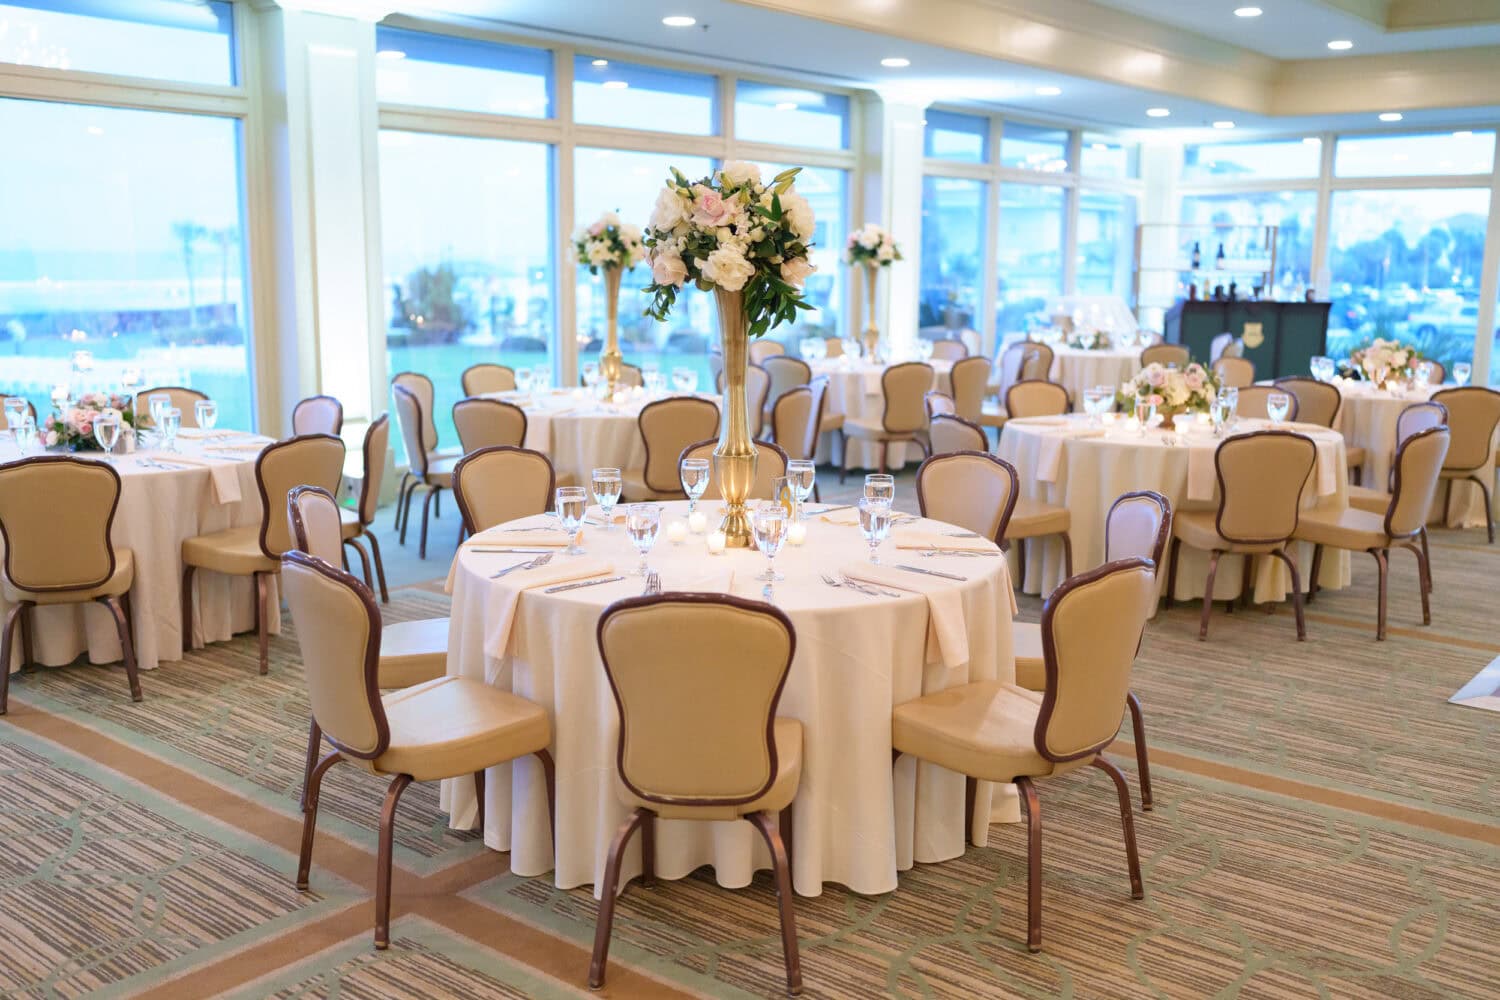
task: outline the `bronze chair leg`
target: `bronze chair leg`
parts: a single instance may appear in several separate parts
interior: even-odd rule
[[[478,832],[483,835],[485,826],[484,822],[485,810],[485,769],[478,769],[473,774],[476,799]]]
[[[1451,522],[1451,504],[1454,480],[1450,478],[1446,480],[1446,487],[1443,508],[1443,519],[1442,523],[1445,527]]]
[[[1416,560],[1419,573],[1419,591],[1421,599],[1423,614],[1423,626],[1431,626],[1431,617],[1428,587],[1426,578],[1427,574],[1424,556],[1420,549],[1414,544],[1407,542],[1399,546],[1412,552]]]
[[[1016,541],[1018,564],[1018,573],[1017,586],[1024,594],[1026,582],[1028,539],[1023,538]]]
[[[1423,558],[1423,570],[1427,589],[1430,594],[1434,589],[1434,583],[1431,571],[1431,563],[1428,542],[1428,530],[1424,524],[1419,533],[1420,542]]]
[[[1371,549],[1370,552],[1377,562],[1378,572],[1378,601],[1377,624],[1377,642],[1386,639],[1388,573],[1388,561],[1384,551],[1379,549]]]
[[[398,495],[395,507],[395,519],[393,529],[399,532],[403,526],[403,504],[412,479],[410,472],[405,472],[398,488]]]
[[[964,842],[966,846],[973,843],[972,834],[976,807],[977,787],[977,779],[966,775],[964,827]]]
[[[1222,550],[1215,549],[1212,552],[1205,585],[1205,589],[1203,597],[1199,636],[1200,641],[1206,641],[1212,608],[1215,579],[1219,561],[1223,554]]]
[[[368,539],[378,582],[380,590],[381,599],[383,603],[389,603],[389,597],[383,565],[383,561],[377,538],[372,530],[366,530],[362,536]]]
[[[642,860],[641,881],[642,886],[654,886],[656,881],[655,872],[656,851],[655,846],[656,817],[654,813],[648,812],[641,825]]]
[[[264,675],[268,674],[269,632],[269,618],[272,610],[270,606],[269,591],[265,573],[258,572],[254,574],[257,592],[257,631],[259,662],[259,674]]]
[[[129,622],[118,599],[113,597],[103,597],[96,600],[108,609],[115,623],[122,650],[122,657],[126,671],[132,702],[142,701],[142,693]]]
[[[1298,641],[1305,641],[1306,633],[1300,578],[1298,570],[1289,552],[1284,547],[1271,553],[1285,563],[1291,576],[1291,591],[1297,630]]]
[[[1033,782],[1027,777],[1019,777],[1016,782],[1027,824],[1028,838],[1028,895],[1027,906],[1028,914],[1027,945],[1030,952],[1040,952],[1042,945],[1041,927],[1042,919],[1042,819],[1039,801]]]
[[[295,886],[300,890],[306,890],[308,885],[321,782],[328,769],[343,758],[336,750],[324,757],[312,770],[309,775],[303,791],[303,804],[304,825]]]
[[[389,942],[390,907],[393,855],[394,821],[399,800],[402,793],[412,780],[410,775],[400,774],[395,777],[387,791],[380,820],[375,907],[375,921],[374,944],[377,950],[387,949]]]
[[[789,869],[794,872],[793,854],[794,838],[793,807],[791,803],[780,811],[778,821],[780,834],[787,857]]]
[[[1100,754],[1095,757],[1091,763],[1109,774],[1114,782],[1118,796],[1130,878],[1132,899],[1139,900],[1144,898],[1130,798],[1125,777],[1115,765]]]
[[[1127,692],[1127,703],[1132,721],[1133,740],[1136,754],[1142,807],[1143,811],[1152,811],[1153,804],[1148,753],[1142,708],[1138,697],[1132,692]]]
[[[439,490],[434,486],[428,492],[423,504],[423,513],[419,546],[419,559],[425,559],[428,533],[429,517],[434,500],[439,494]]]
[[[304,774],[304,785],[299,800],[299,807],[305,814],[308,807],[308,789],[311,783],[311,775],[319,761],[319,754],[322,744],[322,731],[315,718],[310,717],[309,734]]]
[[[775,823],[766,812],[758,812],[747,817],[761,833],[770,850],[776,883],[788,996],[799,996],[803,987],[796,928],[789,860]]]
[[[616,897],[621,859],[631,836],[641,824],[648,810],[639,807],[630,815],[617,832],[608,852],[596,925],[595,941],[589,969],[588,984],[591,990],[599,990],[604,983]]]
[[[343,541],[343,546],[354,548],[360,559],[363,580],[367,588],[373,591],[374,587],[374,581],[370,559],[368,554],[362,545],[355,539],[351,538]]]
[[[1494,544],[1495,538],[1494,517],[1490,490],[1483,480],[1476,476],[1472,476],[1468,478],[1476,484],[1481,491],[1484,501],[1486,530],[1489,544]]]
[[[1065,568],[1065,577],[1070,579],[1073,575],[1073,553],[1070,536],[1070,532],[1062,532],[1060,536],[1064,552]]]
[[[0,632],[0,716],[8,712],[8,692],[11,669],[13,639],[18,621],[27,605],[23,602],[13,606],[7,614],[3,628]]]
[[[1239,601],[1240,607],[1247,608],[1251,606],[1251,594],[1253,586],[1253,579],[1254,557],[1250,554],[1245,554],[1242,559],[1242,567],[1241,590]],[[1234,602],[1230,601],[1226,603],[1226,611],[1232,613]]]
[[[549,826],[555,846],[556,840],[556,793],[555,766],[553,758],[545,748],[534,753],[542,765],[544,772],[544,779],[548,802]]]
[[[1323,545],[1315,545],[1313,557],[1307,589],[1306,603],[1311,603],[1320,588],[1319,579],[1321,572],[1323,549]]]
[[[181,588],[182,633],[181,640],[182,648],[185,653],[193,648],[192,619],[192,584],[195,571],[195,567],[191,565],[185,565],[183,574]]]
[[[1168,559],[1168,578],[1164,604],[1166,609],[1170,610],[1173,606],[1177,576],[1177,569],[1180,552],[1181,540],[1174,537],[1169,550]]]

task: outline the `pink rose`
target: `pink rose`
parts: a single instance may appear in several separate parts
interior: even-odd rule
[[[1154,394],[1149,397],[1149,405],[1159,407],[1163,404],[1164,401],[1162,396],[1158,394]]]
[[[727,224],[733,214],[730,206],[717,191],[700,184],[694,187],[694,204],[691,220],[696,225],[711,228],[718,228]]]
[[[605,226],[601,219],[601,221],[596,221],[588,227],[588,233],[592,236],[599,236],[604,230]]]
[[[792,258],[782,263],[780,267],[780,278],[798,289],[802,287],[807,277],[817,269],[805,256]]]
[[[1197,390],[1202,388],[1204,384],[1203,376],[1198,372],[1190,371],[1184,377],[1185,385],[1191,390]]]
[[[681,287],[687,278],[687,267],[679,255],[672,253],[662,253],[654,256],[652,263],[652,271],[653,281],[659,285]]]
[[[1160,369],[1152,369],[1147,372],[1147,380],[1150,386],[1154,388],[1160,388],[1166,383],[1166,374],[1164,370]]]

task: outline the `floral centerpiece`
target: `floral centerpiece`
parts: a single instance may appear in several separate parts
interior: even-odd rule
[[[94,435],[94,421],[104,413],[118,413],[121,423],[121,438],[125,437],[134,426],[135,418],[131,396],[96,392],[83,394],[66,412],[55,412],[47,417],[42,430],[43,444],[49,448],[64,447],[71,451],[96,451],[101,449]]]
[[[1176,414],[1192,412],[1206,412],[1215,400],[1219,384],[1212,372],[1197,362],[1191,362],[1185,369],[1169,368],[1158,363],[1149,364],[1132,379],[1122,384],[1119,394],[1119,402],[1127,412],[1133,409],[1137,398],[1146,397],[1164,419],[1163,427],[1171,427]]]
[[[711,175],[693,182],[676,169],[659,195],[644,236],[654,280],[644,290],[653,297],[645,314],[665,322],[687,282],[715,294],[723,352],[727,418],[713,454],[713,475],[727,506],[722,527],[730,546],[749,546],[751,537],[745,502],[754,479],[757,451],[750,435],[746,387],[748,340],[796,318],[799,311],[812,308],[804,301],[803,284],[815,268],[807,258],[816,220],[809,202],[794,189],[799,167],[783,171],[764,183],[758,166],[730,160]]]
[[[623,370],[623,360],[618,341],[618,300],[623,272],[631,269],[645,257],[643,234],[639,227],[623,223],[616,212],[606,211],[596,221],[574,234],[573,245],[575,257],[580,265],[587,266],[591,274],[598,275],[603,269],[607,318],[606,338],[600,354],[600,371],[610,396],[615,395]]]
[[[843,257],[847,264],[864,267],[866,296],[866,323],[863,335],[866,356],[873,358],[879,343],[879,330],[875,320],[877,281],[879,270],[903,258],[893,234],[885,228],[873,223],[869,223],[849,234]]]
[[[1082,350],[1103,350],[1111,348],[1113,344],[1110,336],[1107,332],[1096,329],[1090,329],[1080,332],[1076,332],[1070,335],[1067,341],[1069,347]]]
[[[1385,388],[1390,380],[1410,378],[1419,362],[1423,359],[1421,353],[1411,346],[1394,340],[1374,338],[1370,343],[1351,352],[1348,363],[1341,372],[1345,377],[1370,381],[1380,388]]]

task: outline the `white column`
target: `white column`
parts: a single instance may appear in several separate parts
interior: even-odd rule
[[[866,172],[865,218],[854,222],[878,222],[890,230],[901,244],[904,259],[884,269],[877,305],[877,323],[892,347],[898,348],[915,340],[918,322],[922,215],[922,193],[925,102],[883,95],[879,101],[870,101],[866,106],[865,138]]]
[[[1182,154],[1181,147],[1174,144],[1144,144],[1141,149],[1140,170],[1143,185],[1139,221],[1143,224],[1170,224],[1180,221],[1180,205],[1176,185]],[[1140,276],[1140,299],[1154,303],[1147,309],[1137,304],[1137,315],[1143,327],[1161,333],[1165,308],[1160,303],[1170,300],[1176,291],[1177,275],[1163,271],[1142,272]],[[1161,266],[1163,262],[1175,259],[1177,251],[1174,229],[1148,228],[1143,231],[1140,258],[1135,265]]]

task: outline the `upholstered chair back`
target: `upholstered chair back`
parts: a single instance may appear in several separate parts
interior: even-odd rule
[[[698,397],[670,397],[649,404],[642,409],[638,417],[638,425],[647,454],[643,477],[646,485],[655,492],[682,494],[677,462],[684,449],[695,442],[717,436],[720,422],[719,408],[712,402]],[[758,408],[751,412],[758,415]]]
[[[390,420],[388,414],[383,413],[367,427],[362,446],[363,475],[359,505],[359,515],[361,523],[367,526],[374,522],[378,508],[386,465],[390,433]]]
[[[932,455],[939,455],[963,451],[988,451],[988,442],[986,434],[980,426],[956,416],[940,414],[932,418],[929,427],[929,439]]]
[[[1070,403],[1066,388],[1060,384],[1038,379],[1034,380],[1021,380],[1009,388],[1005,398],[1005,409],[1009,417],[1016,418],[1065,415],[1069,411]]]
[[[786,475],[787,453],[775,443],[757,440],[755,444],[758,454],[755,478],[749,496],[750,501],[774,499],[771,494],[772,479]],[[691,444],[682,451],[678,462],[692,458],[712,460],[712,454],[717,442],[713,438]],[[719,501],[722,496],[717,478],[712,475],[701,499]]]
[[[747,366],[746,379],[746,393],[749,426],[753,434],[757,431],[762,421],[762,417],[767,401],[770,397],[771,379],[766,369],[756,364],[752,363]]]
[[[333,566],[341,566],[343,561],[342,544],[342,528],[339,509],[333,495],[323,488],[314,486],[298,486],[287,494],[287,515],[294,548],[323,560]]]
[[[1240,344],[1232,333],[1224,332],[1214,337],[1211,342],[1210,351],[1210,362],[1216,364],[1221,358],[1239,356],[1243,353]]]
[[[396,420],[407,456],[409,470],[415,476],[425,476],[428,466],[428,452],[423,446],[421,428],[424,422],[424,411],[418,396],[404,386],[397,384],[392,387]]]
[[[381,620],[372,596],[355,578],[335,565],[294,549],[282,555],[282,589],[291,612],[301,652],[313,718],[329,741],[344,754],[366,760],[378,757],[389,746],[389,726],[379,697],[378,680]]]
[[[1240,417],[1254,419],[1268,419],[1267,399],[1273,393],[1283,393],[1289,397],[1287,420],[1292,421],[1299,419],[1300,411],[1296,394],[1280,386],[1252,385],[1238,389],[1239,393],[1236,414]]]
[[[1489,464],[1493,452],[1496,426],[1500,423],[1500,392],[1480,385],[1444,390],[1434,394],[1432,400],[1445,406],[1448,411],[1448,424],[1452,432],[1452,438],[1444,469],[1449,470],[1477,470]]]
[[[1174,365],[1180,369],[1185,369],[1190,360],[1190,353],[1187,347],[1177,344],[1160,343],[1146,347],[1140,354],[1140,364],[1142,368],[1154,363],[1165,366]]]
[[[957,416],[957,408],[952,396],[937,390],[933,390],[924,394],[924,404],[929,420],[937,416]]]
[[[759,363],[769,376],[768,400],[773,404],[788,390],[794,387],[806,385],[811,381],[812,375],[810,366],[804,360],[784,354],[774,354]]]
[[[1431,374],[1429,384],[1434,386],[1439,385],[1445,381],[1447,377],[1447,370],[1444,364],[1439,361],[1428,359],[1427,363],[1431,365]]]
[[[619,385],[627,387],[640,387],[644,385],[643,371],[639,366],[626,363],[622,363],[619,381]]]
[[[1115,561],[1064,582],[1048,598],[1042,611],[1042,634],[1046,687],[1034,735],[1036,750],[1049,760],[1060,761],[1089,757],[1110,743],[1117,733],[1129,690],[1131,670],[1145,624],[1157,601],[1157,587],[1152,566],[1143,558]]]
[[[292,435],[321,433],[337,435],[341,433],[343,421],[343,408],[340,400],[328,395],[316,395],[300,400],[294,408],[292,415]]]
[[[1316,445],[1304,435],[1286,431],[1262,431],[1227,439],[1217,447],[1215,457],[1220,493],[1217,523],[1219,533],[1227,540],[1241,544],[1270,544],[1283,542],[1296,530],[1302,492],[1316,461]]]
[[[921,362],[909,362],[888,367],[882,377],[884,400],[883,426],[888,433],[911,433],[925,428],[927,423],[924,396],[933,386],[933,370],[931,366]]]
[[[164,393],[171,397],[171,406],[180,410],[181,427],[198,428],[195,404],[199,401],[210,399],[205,393],[190,388],[175,386],[159,386],[143,390],[136,395],[135,411],[144,426],[149,426],[151,418],[149,406],[149,396]]]
[[[773,734],[776,710],[795,648],[795,634],[790,620],[775,607],[717,594],[670,594],[621,600],[607,608],[598,624],[598,645],[619,714],[618,776],[641,799],[673,805],[729,806],[751,802],[771,789],[778,767]],[[697,649],[702,655],[682,656],[684,649]]]
[[[1049,345],[1038,342],[1027,344],[1028,349],[1021,368],[1021,380],[1045,380],[1049,378],[1052,370],[1055,358],[1055,353]]]
[[[767,359],[771,357],[785,354],[785,348],[783,344],[767,337],[760,337],[752,340],[748,348],[748,357],[751,364],[761,364]]]
[[[801,458],[814,459],[827,409],[830,380],[827,375],[814,377],[807,386],[813,393],[812,407],[812,417],[806,429],[806,439],[803,445]]]
[[[1106,518],[1105,533],[1105,562],[1134,558],[1143,558],[1151,561],[1156,571],[1160,571],[1166,545],[1171,533],[1172,511],[1170,501],[1164,496],[1153,491],[1134,491],[1122,495],[1114,501]]]
[[[1444,425],[1418,431],[1399,446],[1395,460],[1395,474],[1392,501],[1386,515],[1386,532],[1394,538],[1409,537],[1421,531],[1426,523],[1443,466],[1451,445],[1451,430]]]
[[[844,355],[842,340],[837,337],[825,337],[825,357],[829,359],[840,357]]]
[[[454,466],[453,488],[466,529],[471,535],[519,518],[545,513],[552,501],[555,485],[554,469],[549,459],[540,452],[512,446],[490,446],[469,453]]]
[[[810,459],[814,456],[808,449],[808,429],[815,417],[815,392],[806,385],[790,388],[777,398],[773,407],[771,424],[773,436],[790,458]]]
[[[1026,366],[1028,351],[1035,345],[1022,341],[1010,344],[999,354],[998,391],[999,398],[1003,400],[1010,386],[1023,378],[1023,370]]]
[[[511,367],[494,363],[479,363],[469,367],[461,374],[461,385],[465,396],[475,396],[493,393],[512,391],[516,389],[515,371]]]
[[[989,360],[981,356],[972,356],[956,361],[951,369],[950,378],[955,412],[969,421],[977,421],[983,411],[983,404],[992,370]]]
[[[513,404],[498,400],[472,397],[456,402],[451,413],[463,452],[470,453],[484,447],[501,446],[521,447],[524,443],[527,427],[527,418],[524,410]]]
[[[993,455],[976,450],[935,455],[922,463],[917,473],[917,489],[919,506],[922,516],[957,525],[1000,544],[1019,495],[1017,472],[1013,466]]]
[[[969,356],[969,349],[961,340],[951,339],[933,340],[932,345],[933,349],[931,357],[935,360],[944,360],[956,362]]]
[[[110,533],[121,490],[119,476],[113,466],[63,455],[31,457],[0,465],[0,528],[5,542],[4,571],[11,584],[22,590],[37,592],[92,589],[106,582],[115,573],[116,563]],[[9,669],[9,664],[0,664],[0,669]]]
[[[1296,400],[1296,417],[1298,421],[1330,428],[1334,426],[1341,406],[1342,396],[1336,386],[1310,377],[1295,376],[1276,379],[1275,387],[1292,395]],[[1243,391],[1240,396],[1243,402]]]
[[[413,372],[401,372],[392,378],[392,386],[403,388],[412,393],[419,404],[421,419],[421,434],[422,452],[432,452],[438,448],[438,435],[435,423],[435,390],[431,379],[424,374]]]
[[[346,447],[339,437],[317,434],[294,437],[268,446],[256,460],[256,477],[262,503],[260,543],[263,554],[274,560],[294,546],[286,511],[287,497],[295,487],[307,485],[320,487],[335,495],[341,482]]]
[[[1255,367],[1252,361],[1243,357],[1226,355],[1221,357],[1213,363],[1213,371],[1223,387],[1243,388],[1255,384]]]
[[[1396,431],[1396,446],[1398,447],[1414,434],[1431,427],[1446,426],[1448,419],[1448,409],[1440,402],[1427,401],[1414,403],[1405,407],[1398,416]]]
[[[715,348],[708,353],[708,363],[711,375],[711,382],[716,389],[720,389],[722,385],[723,365],[723,354],[719,349]]]

